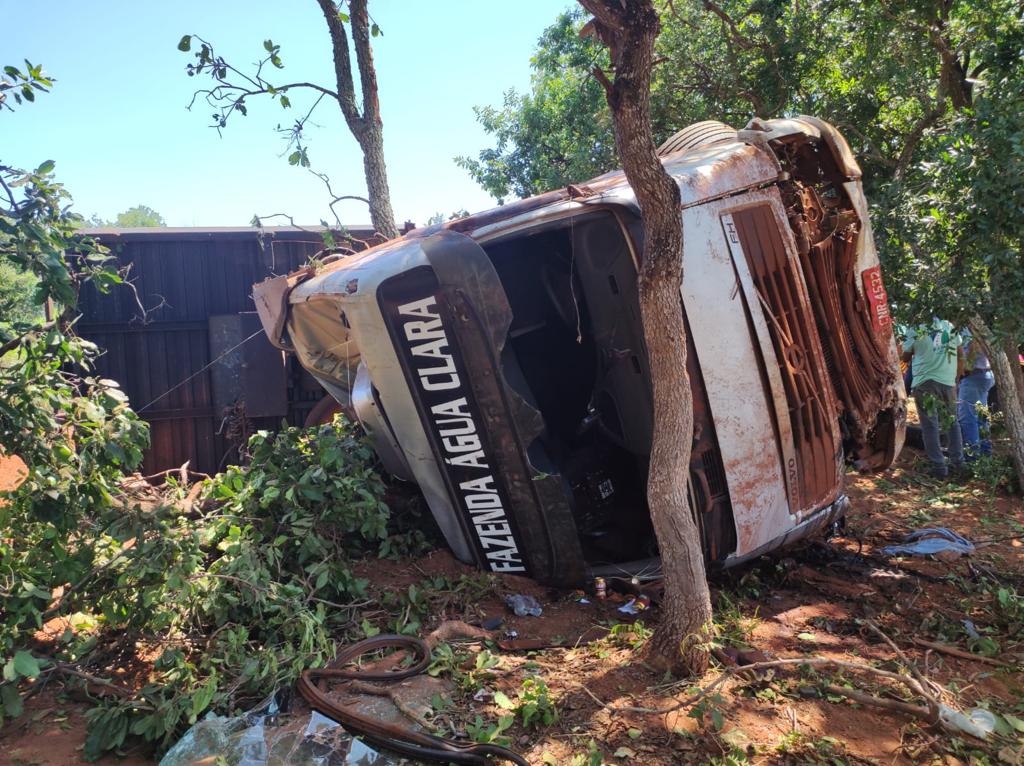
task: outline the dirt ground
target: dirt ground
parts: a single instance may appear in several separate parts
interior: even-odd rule
[[[523,578],[482,576],[439,550],[418,560],[367,564],[365,573],[381,591],[457,583],[448,601],[442,599],[424,633],[445,619],[504,620],[494,635],[560,645],[542,650],[506,651],[479,643],[452,644],[451,673],[459,690],[432,720],[447,731],[463,731],[478,715],[485,724],[509,713],[493,697],[499,691],[513,704],[521,704],[525,678],[543,679],[556,721],[524,728],[520,719],[502,734],[532,764],[761,764],[942,764],[1024,763],[1019,732],[1010,732],[993,746],[951,736],[901,713],[858,704],[820,690],[824,680],[843,687],[856,677],[830,670],[795,670],[746,682],[734,681],[706,699],[702,708],[659,712],[626,711],[623,707],[663,710],[722,673],[717,661],[704,679],[673,683],[642,664],[642,641],[657,620],[657,607],[632,618],[619,612],[632,587],[628,581],[610,582],[610,598],[550,590]],[[823,656],[899,671],[900,663],[892,650],[865,623],[873,620],[928,677],[945,688],[945,701],[966,711],[977,706],[1024,720],[1024,631],[1017,622],[1024,609],[1011,593],[1024,593],[1024,502],[994,492],[981,482],[943,483],[927,479],[915,450],[906,449],[893,469],[878,477],[847,476],[852,508],[841,536],[813,541],[712,578],[721,650],[740,661]],[[83,706],[52,689],[29,701],[25,716],[0,732],[0,765],[78,764],[84,735]],[[907,531],[925,527],[948,527],[978,544],[975,555],[940,559],[882,556],[880,547],[899,542]],[[511,616],[502,599],[508,593],[531,594],[544,606],[542,617]],[[959,657],[915,643],[915,639],[991,656],[989,660]],[[870,678],[855,685],[863,691],[890,697],[896,688]],[[121,762],[132,766],[152,762],[131,755]]]

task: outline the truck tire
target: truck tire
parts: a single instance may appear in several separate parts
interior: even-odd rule
[[[662,157],[680,151],[718,143],[733,142],[737,140],[737,131],[722,122],[711,120],[695,123],[679,131],[669,138],[658,148],[657,154]]]
[[[304,427],[308,428],[331,423],[335,415],[344,411],[342,405],[338,402],[329,394],[325,394],[314,406],[307,415],[304,422]],[[346,416],[351,415],[347,411]]]

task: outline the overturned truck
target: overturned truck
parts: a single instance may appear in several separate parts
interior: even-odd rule
[[[496,572],[520,573],[553,584],[578,584],[591,575],[650,572],[658,554],[644,492],[652,434],[652,395],[638,301],[637,277],[644,230],[634,194],[620,171],[590,181],[405,235],[370,250],[255,286],[256,305],[272,343],[293,352],[334,397],[355,412],[388,472],[418,484],[456,557]],[[887,302],[856,161],[842,136],[825,121],[802,117],[752,122],[740,132],[719,123],[699,123],[675,135],[660,150],[666,170],[679,183],[684,234],[681,306],[688,330],[688,368],[695,405],[689,496],[709,567],[733,565],[821,529],[843,517],[845,464],[870,472],[889,466],[902,446],[906,405]]]

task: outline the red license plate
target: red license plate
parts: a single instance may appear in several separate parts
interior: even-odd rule
[[[885,290],[881,274],[881,267],[876,265],[863,271],[862,276],[865,294],[868,300],[871,324],[875,332],[880,335],[889,333],[892,323],[892,319],[889,308],[887,294]]]

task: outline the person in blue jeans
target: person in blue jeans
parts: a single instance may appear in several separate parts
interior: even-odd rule
[[[912,392],[921,426],[922,439],[929,462],[931,476],[942,479],[947,478],[950,468],[959,475],[964,466],[961,429],[957,421],[957,409],[956,380],[962,368],[962,339],[950,322],[935,317],[930,326],[908,328],[902,348],[904,361],[910,362],[912,375]],[[940,431],[946,431],[949,463],[941,450]]]
[[[994,376],[988,359],[975,342],[971,340],[970,335],[965,332],[964,354],[969,372],[960,379],[957,408],[957,416],[962,435],[965,458],[968,462],[974,460],[980,455],[991,455],[992,449],[991,442],[988,436],[988,425],[987,418],[979,412],[979,407],[987,408],[989,393],[994,385]]]

